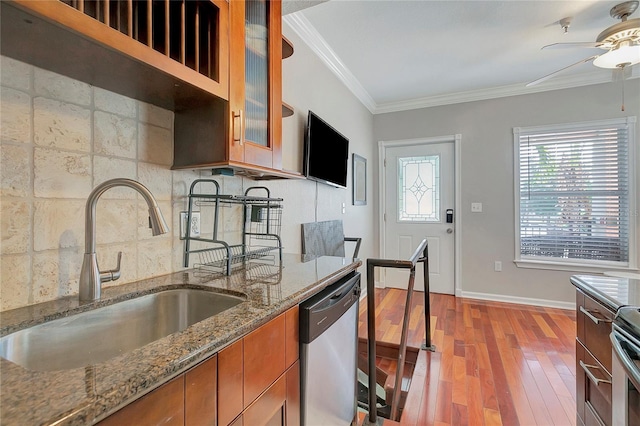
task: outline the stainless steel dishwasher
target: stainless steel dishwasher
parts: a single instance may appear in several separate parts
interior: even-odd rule
[[[301,380],[301,414],[303,426],[328,426],[349,425],[355,420],[356,412],[358,303],[360,292],[360,273],[354,272],[326,288],[300,305]]]

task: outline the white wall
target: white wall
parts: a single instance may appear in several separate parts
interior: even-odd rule
[[[547,271],[519,268],[512,262],[515,256],[514,223],[513,127],[521,127],[623,117],[640,115],[640,85],[637,79],[626,83],[626,112],[621,112],[621,85],[612,83],[548,92],[384,114],[374,116],[374,138],[385,141],[457,134],[462,134],[461,163],[462,211],[456,213],[463,225],[456,230],[461,233],[461,280],[463,292],[487,294],[496,298],[512,298],[543,299],[552,302],[574,302],[574,289],[569,282],[570,272]],[[483,202],[483,213],[470,213],[470,202]],[[495,260],[503,261],[503,272],[493,272]]]
[[[294,108],[294,116],[283,119],[283,168],[302,172],[302,163],[304,127],[308,111],[312,110],[349,139],[349,176],[347,189],[339,189],[309,181],[293,182],[290,186],[296,205],[291,205],[291,209],[302,210],[301,217],[293,220],[296,229],[291,229],[290,239],[297,238],[300,244],[300,223],[338,219],[342,219],[344,223],[345,235],[363,238],[360,254],[362,259],[375,256],[377,252],[376,233],[373,181],[375,164],[374,156],[376,151],[373,135],[373,116],[321,61],[287,24],[283,22],[283,34],[294,44],[294,55],[283,60],[283,100]],[[351,158],[352,152],[367,158],[367,206],[352,205]],[[342,202],[346,207],[346,214],[341,214]],[[294,252],[300,252],[300,247],[296,246]]]

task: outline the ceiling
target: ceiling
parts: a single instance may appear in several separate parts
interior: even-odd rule
[[[540,84],[527,88],[525,84],[562,68],[604,51],[596,48],[540,49],[545,45],[560,42],[593,42],[602,30],[620,21],[609,16],[609,10],[621,1],[531,1],[511,0],[507,1],[353,0],[309,1],[283,0],[284,20],[327,64],[372,113],[387,112],[543,91],[612,81],[612,72],[586,63],[572,68]],[[566,17],[573,17],[568,34],[564,34],[559,21]],[[632,68],[631,78],[638,76],[640,64]],[[638,80],[627,80],[627,84],[638,85]],[[640,17],[640,11],[636,11],[631,18]]]

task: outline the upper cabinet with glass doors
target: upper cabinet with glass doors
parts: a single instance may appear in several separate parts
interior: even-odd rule
[[[287,55],[293,52],[291,45],[283,42],[281,20],[281,0],[234,0],[229,2],[229,90],[228,103],[212,102],[200,105],[185,111],[176,111],[175,120],[174,169],[197,168],[210,168],[215,172],[223,174],[238,174],[260,179],[279,178],[302,178],[300,174],[282,170],[282,67],[283,49],[286,44]]]
[[[281,169],[282,101],[282,44],[281,21],[281,2],[264,0],[230,1],[230,88],[229,99],[231,127],[229,137],[229,160],[272,169]]]

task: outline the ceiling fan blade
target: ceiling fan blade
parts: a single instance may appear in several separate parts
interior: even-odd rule
[[[582,60],[570,65],[556,71],[543,77],[526,84],[526,87],[530,87],[538,84],[572,67],[591,61],[598,57],[600,55],[595,55],[588,58]]]
[[[607,48],[606,43],[600,42],[570,42],[568,43],[555,43],[543,46],[541,49],[553,49],[572,48],[576,47],[589,48]]]

